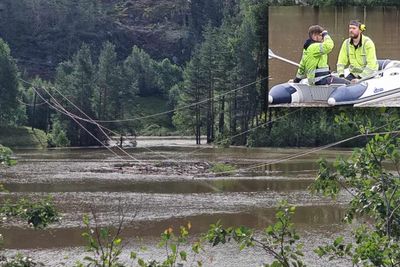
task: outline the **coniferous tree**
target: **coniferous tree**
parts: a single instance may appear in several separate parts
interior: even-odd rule
[[[0,125],[4,125],[9,124],[14,122],[17,114],[19,106],[17,101],[17,97],[19,93],[18,70],[15,62],[11,55],[10,49],[8,45],[0,38]]]
[[[63,105],[71,112],[87,120],[86,115],[96,120],[94,108],[94,92],[96,87],[95,78],[95,66],[92,61],[90,48],[85,43],[78,52],[73,57],[72,61],[65,62],[58,67],[57,72],[56,87],[77,106],[78,106],[81,111],[71,105],[68,101],[62,100]],[[96,137],[101,138],[95,125],[85,121],[79,121],[85,129],[80,126],[71,118],[65,115],[62,115],[63,120],[67,120],[68,124],[67,135],[72,145],[88,146],[89,145],[96,145],[99,143],[88,132],[92,133]]]
[[[122,85],[122,70],[117,60],[117,54],[115,50],[115,45],[109,42],[103,43],[103,48],[100,53],[97,74],[97,90],[94,95],[96,115],[101,120],[108,120],[122,117],[122,111],[121,94],[124,89]]]

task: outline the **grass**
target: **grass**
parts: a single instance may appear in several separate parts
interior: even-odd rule
[[[36,129],[32,130],[31,128],[27,127],[0,126],[0,144],[8,147],[15,148],[47,148],[47,137],[45,132],[41,130]]]

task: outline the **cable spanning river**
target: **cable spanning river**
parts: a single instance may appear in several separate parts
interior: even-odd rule
[[[272,165],[261,166],[263,162],[268,162],[308,151],[307,149],[231,148],[196,147],[188,144],[187,140],[168,140],[138,139],[138,147],[127,150],[141,162],[123,162],[104,148],[92,149],[17,150],[18,165],[2,171],[0,180],[10,192],[1,197],[42,197],[48,194],[52,195],[57,207],[62,214],[62,220],[45,230],[33,230],[22,223],[10,222],[3,225],[1,231],[4,236],[7,253],[22,250],[48,266],[69,265],[84,257],[84,242],[81,236],[83,231],[82,216],[94,209],[101,225],[117,225],[120,207],[124,211],[125,221],[122,236],[128,248],[121,258],[128,260],[128,252],[144,245],[149,248],[142,255],[146,257],[161,257],[162,252],[156,246],[161,232],[171,226],[176,229],[181,225],[192,224],[191,235],[195,237],[207,230],[209,225],[219,220],[226,226],[246,225],[261,230],[274,221],[275,209],[280,200],[287,200],[298,207],[294,218],[295,226],[303,237],[308,262],[312,265],[323,265],[311,251],[318,245],[328,241],[331,236],[347,232],[349,227],[341,223],[348,196],[343,195],[336,201],[311,195],[307,188],[315,177],[317,169],[317,161],[321,156],[333,161],[338,155],[349,156],[350,150],[329,150]],[[204,258],[204,266],[256,266],[267,260],[261,251],[251,250],[238,254],[237,246],[229,245],[206,251]],[[238,170],[227,176],[217,176],[210,170],[216,162],[233,165]],[[247,168],[256,165],[261,167],[251,169]]]

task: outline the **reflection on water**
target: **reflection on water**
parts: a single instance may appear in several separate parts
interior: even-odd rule
[[[334,51],[329,55],[329,64],[332,70],[336,70],[337,57],[343,40],[348,37],[348,24],[351,19],[359,19],[365,23],[367,27],[365,34],[373,40],[376,46],[378,59],[395,59],[400,60],[400,17],[399,8],[393,7],[377,7],[373,8],[353,7],[322,7],[318,8],[302,7],[270,7],[270,47],[276,54],[293,60],[299,62],[302,54],[303,43],[307,38],[308,26],[315,24],[320,24],[328,30],[335,43]],[[270,64],[271,86],[280,83],[285,82],[295,76],[296,71],[296,67],[277,60],[270,60]]]
[[[136,222],[125,227],[121,236],[126,240],[134,240],[138,237],[157,237],[167,228],[179,229],[179,226],[184,225],[191,221],[192,226],[191,233],[196,234],[206,232],[210,224],[220,221],[225,226],[246,226],[258,229],[262,229],[273,222],[275,217],[275,209],[263,209],[259,208],[245,213],[219,214],[206,214],[186,217],[184,218],[172,218],[165,220]],[[85,244],[81,236],[84,229],[80,228],[65,228],[46,230],[23,229],[15,227],[0,229],[0,233],[4,234],[5,244],[5,248],[26,249],[51,248],[57,248],[77,246],[81,246]],[[340,223],[344,215],[344,209],[332,206],[306,206],[304,207],[297,207],[293,220],[297,228],[318,226],[325,225],[332,225]],[[322,228],[325,233],[336,231],[339,229]]]

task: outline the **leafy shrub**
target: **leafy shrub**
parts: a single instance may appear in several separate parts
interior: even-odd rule
[[[69,141],[66,133],[63,129],[60,122],[57,120],[53,122],[52,131],[49,133],[48,138],[48,142],[50,146],[55,147],[66,147],[70,146],[70,141]]]
[[[27,221],[27,223],[35,228],[45,228],[50,224],[59,221],[60,217],[50,197],[46,199],[36,201],[24,199],[20,199],[17,203],[13,203],[9,200],[5,201],[5,202],[0,209],[0,215],[3,217],[17,217]]]
[[[35,262],[32,258],[25,256],[21,254],[18,254],[13,257],[9,258],[2,257],[4,258],[0,260],[0,263],[2,267],[33,267],[44,266],[44,264],[43,263]]]
[[[211,171],[217,175],[226,176],[232,174],[236,169],[236,167],[232,165],[223,163],[216,163],[211,167]]]
[[[8,148],[3,146],[0,143],[0,167],[1,165],[10,166],[16,164],[16,161],[12,159],[12,153],[11,149]]]

